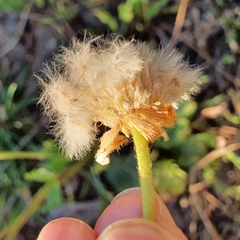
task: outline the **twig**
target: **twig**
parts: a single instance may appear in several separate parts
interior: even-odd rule
[[[93,152],[87,156],[84,160],[77,162],[74,164],[65,169],[61,172],[53,179],[51,181],[47,182],[41,187],[28,204],[28,205],[21,213],[11,225],[1,231],[0,232],[0,239],[3,239],[4,235],[6,240],[11,240],[16,239],[18,233],[29,218],[32,215],[38,210],[42,203],[46,198],[49,190],[53,185],[53,184],[57,182],[62,185],[66,184],[72,177],[78,173],[83,166],[87,164],[92,157],[93,156]]]
[[[216,159],[230,152],[240,149],[240,142],[236,143],[235,143],[223,148],[214,150],[208,154],[195,164],[190,170],[189,176],[189,180],[191,185],[195,183],[196,183],[197,173],[198,171],[202,169]]]
[[[173,46],[176,44],[179,38],[182,28],[185,18],[189,0],[181,0],[180,4],[176,18],[174,28],[172,35],[172,37],[170,41],[170,45]]]
[[[234,83],[235,86],[239,86],[239,79],[237,76],[237,78],[228,72],[225,72],[221,67],[217,66],[213,60],[212,60],[210,55],[205,50],[201,49],[198,48],[193,42],[189,40],[189,35],[188,33],[186,38],[184,34],[182,34],[180,35],[178,40],[179,42],[183,42],[185,44],[190,48],[197,52],[199,56],[203,58],[210,66],[215,67],[213,68],[229,81]],[[169,33],[171,33],[171,30],[165,26],[166,25],[161,24],[161,28],[165,30]]]
[[[234,84],[238,87],[240,87],[240,61],[239,59],[239,63],[238,63],[235,77]]]
[[[24,31],[27,21],[32,5],[33,4],[28,4],[30,5],[26,5],[25,10],[24,8],[20,15],[20,20],[18,26],[18,34],[16,38],[9,39],[11,40],[9,42],[4,45],[2,49],[0,49],[0,58],[1,58],[7,54],[9,52],[16,46],[20,39],[22,34]]]
[[[215,228],[209,218],[206,212],[202,206],[200,197],[196,194],[192,194],[191,196],[194,203],[196,209],[201,219],[204,224],[206,229],[211,237],[212,240],[223,240],[221,236],[218,234]]]
[[[224,204],[211,194],[208,191],[204,190],[201,192],[201,196],[204,198],[216,208],[218,208],[222,210],[228,217],[230,217],[229,214],[228,207]]]
[[[240,149],[240,141],[239,143],[235,143],[228,146],[224,148],[215,150],[211,152],[194,165],[190,170],[189,175],[189,181],[190,183],[189,190],[192,200],[193,205],[194,204],[195,208],[197,211],[208,232],[212,239],[217,240],[222,240],[222,238],[217,232],[201,204],[201,200],[198,194],[198,191],[195,191],[196,187],[195,187],[197,180],[197,172],[202,169],[216,159],[228,153],[228,152],[235,151],[239,149]]]
[[[215,64],[216,63],[212,60],[210,55],[205,50],[201,49],[201,50],[194,44],[185,37],[183,35],[179,38],[179,42],[180,41],[184,42],[187,46],[191,48],[198,53],[198,55],[202,57],[202,58],[206,60],[206,61],[209,65],[214,67],[218,72],[228,80],[231,82],[233,82],[235,85],[235,77],[231,74],[222,70],[222,68]]]

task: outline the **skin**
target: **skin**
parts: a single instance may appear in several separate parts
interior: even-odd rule
[[[141,194],[139,188],[131,188],[133,189],[128,189],[122,192],[115,197],[110,204],[101,215],[97,221],[94,229],[85,223],[77,219],[69,218],[61,218],[48,223],[42,230],[39,235],[38,240],[51,240],[53,239],[64,240],[123,240],[121,239],[130,240],[176,240],[187,240],[187,239],[182,232],[176,225],[172,217],[167,208],[159,196],[155,193],[155,202],[157,221],[153,222],[142,218],[141,203]]]

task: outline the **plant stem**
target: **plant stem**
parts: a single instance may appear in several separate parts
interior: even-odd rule
[[[49,153],[41,152],[29,152],[25,151],[13,152],[3,151],[5,152],[0,152],[0,161],[3,160],[27,159],[32,160],[37,159],[39,160],[49,158],[53,158],[59,155]]]
[[[0,240],[1,238],[2,240],[5,235],[7,236],[3,239],[10,240],[16,239],[16,238],[20,230],[29,218],[32,215],[39,209],[43,201],[47,198],[48,192],[50,190],[54,183],[59,183],[57,184],[65,185],[69,180],[70,179],[79,172],[82,167],[86,165],[93,156],[93,152],[87,156],[84,160],[80,161],[78,161],[72,165],[71,165],[65,169],[61,172],[57,174],[55,178],[54,178],[50,181],[45,183],[38,191],[33,197],[26,207],[21,213],[21,214],[17,216],[14,222],[5,229],[1,230],[0,231]]]
[[[148,144],[148,142],[145,138],[136,128],[132,127],[131,130],[132,135],[134,143],[136,153],[138,169],[139,178],[141,190],[142,200],[142,204],[143,218],[154,221],[156,221],[155,209],[154,192],[153,178],[152,171],[152,166]]]

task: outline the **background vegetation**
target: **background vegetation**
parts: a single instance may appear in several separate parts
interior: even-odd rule
[[[0,221],[0,239],[36,239],[41,228],[49,221],[57,217],[68,216],[78,217],[92,225],[101,211],[118,192],[129,187],[138,186],[137,172],[132,145],[111,156],[111,165],[103,167],[94,162],[93,155],[94,149],[83,161],[72,161],[65,159],[47,131],[47,121],[36,104],[39,96],[37,82],[32,72],[38,72],[45,61],[49,60],[61,45],[67,45],[72,36],[76,36],[81,40],[84,36],[84,29],[93,34],[119,33],[128,38],[132,37],[146,41],[153,45],[172,45],[179,49],[191,64],[201,65],[204,71],[202,92],[190,102],[186,103],[177,111],[178,117],[174,128],[168,131],[170,138],[169,142],[157,141],[151,146],[156,188],[157,191],[165,201],[177,223],[190,239],[221,239],[236,240],[240,238],[240,159],[239,155],[240,143],[240,9],[238,0],[180,0],[126,0],[93,0],[87,1],[71,0],[0,0]]]

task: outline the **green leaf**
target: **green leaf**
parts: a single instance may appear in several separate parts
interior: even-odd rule
[[[201,133],[197,134],[197,137],[199,141],[203,143],[207,146],[212,147],[210,148],[215,148],[216,146],[216,141],[215,136],[209,133],[205,132],[203,133]]]
[[[37,7],[42,8],[44,7],[45,3],[45,1],[43,0],[32,0],[36,5]]]
[[[9,1],[4,0],[0,0],[0,8],[1,10],[10,11],[15,11],[20,12],[23,8],[23,1],[21,0],[7,0]]]
[[[109,183],[119,192],[127,188],[139,186],[138,180],[138,176],[136,166],[136,160],[134,156],[134,153],[132,153],[124,158],[118,154],[112,154],[111,157],[111,161],[109,165],[109,167],[106,173]]]
[[[224,1],[222,0],[215,0],[215,1],[219,7],[225,6],[224,5]]]
[[[135,14],[141,12],[142,14],[142,0],[127,0],[127,3],[131,4],[133,9],[134,14],[137,15]]]
[[[99,19],[102,23],[107,24],[112,31],[116,31],[118,27],[118,25],[116,21],[110,13],[103,9],[96,9],[95,8],[94,13]]]
[[[168,2],[168,0],[159,0],[157,1],[151,5],[150,5],[148,9],[147,16],[149,20],[154,18]]]
[[[120,20],[126,23],[130,23],[133,19],[134,16],[133,9],[132,5],[127,2],[119,4],[118,9],[118,15]]]
[[[238,201],[240,201],[240,185],[236,185],[238,186],[232,186],[226,189],[226,191],[224,193],[225,197],[226,195],[234,198]]]
[[[155,141],[154,146],[158,148],[170,149],[183,145],[184,138],[185,140],[191,132],[190,123],[186,118],[182,117],[181,117],[176,120],[175,125],[172,129],[167,129],[167,133],[169,137],[169,140],[165,142],[161,137],[159,140]]]
[[[59,183],[57,182],[56,182],[49,188],[48,195],[46,201],[44,205],[41,209],[41,213],[45,213],[44,214],[48,213],[58,206],[62,205],[63,201],[63,198],[61,192],[61,187]]]
[[[53,157],[44,162],[42,166],[47,169],[55,173],[58,173],[66,168],[67,165],[69,164],[70,160],[66,158],[62,155],[60,150],[56,144],[53,140],[47,140],[43,142],[43,152],[52,154]]]
[[[102,197],[102,201],[103,200],[109,203],[112,199],[113,198],[113,194],[109,191],[106,188],[102,182],[101,180],[100,182],[100,177],[98,175],[92,174],[90,178],[88,175],[88,180],[91,182],[98,194],[98,195]],[[87,175],[84,175],[84,177],[87,177]]]
[[[4,103],[5,106],[5,110],[6,118],[9,119],[11,118],[11,114],[13,110],[12,107],[13,109],[13,101],[14,95],[17,89],[17,85],[16,83],[12,83],[8,88],[6,96]]]
[[[233,55],[228,54],[224,54],[223,59],[222,58],[223,63],[227,65],[231,65],[235,64],[235,59]]]
[[[197,162],[203,157],[205,156],[207,152],[207,148],[205,144],[202,141],[202,136],[198,134],[194,134],[196,135],[191,135],[185,139],[183,139],[184,142],[181,148],[181,157],[179,160],[178,164],[185,167],[189,167],[191,166]]]
[[[201,104],[201,108],[205,108],[214,106],[219,104],[223,102],[224,100],[224,95],[220,94],[221,95],[218,95],[209,100],[206,101]]]
[[[174,127],[171,129],[167,129],[168,137],[169,135],[169,139],[166,143],[161,139],[157,140],[154,144],[154,146],[163,148],[167,149],[171,149],[171,148],[183,145],[183,141],[189,136],[191,132],[191,128],[189,119],[191,119],[195,112],[198,106],[196,102],[192,101],[191,101],[182,105],[177,111],[177,119],[176,119]]]
[[[226,119],[227,120],[233,124],[235,125],[239,125],[240,123],[240,114],[237,113],[235,113],[239,115],[235,116],[237,115],[231,113],[229,110],[230,109],[225,109],[225,112],[224,110],[223,114]]]
[[[216,162],[211,163],[211,165],[206,166],[203,170],[203,177],[204,181],[205,181],[209,184],[211,184],[213,188],[217,193],[222,194],[226,191],[227,187],[217,178],[217,174],[221,166],[222,165],[218,163],[220,162],[214,161]],[[215,163],[215,167],[214,165]]]
[[[226,156],[230,162],[231,161],[240,171],[240,156],[236,155],[234,152],[231,152],[226,155]]]
[[[188,119],[192,119],[191,118],[195,113],[198,107],[198,104],[194,101],[190,101],[180,106],[180,107],[177,111],[177,116],[179,117],[183,117]]]
[[[208,167],[205,168],[203,172],[203,176],[204,180],[205,180],[210,183],[214,183],[214,182],[216,178],[216,171],[212,168],[208,166]]]
[[[200,80],[202,84],[205,84],[209,82],[210,80],[209,76],[207,75],[202,75],[201,77],[200,75]]]
[[[153,167],[156,183],[157,181],[156,191],[161,195],[165,195],[163,194],[168,193],[173,196],[177,196],[181,194],[185,191],[187,180],[187,174],[180,168],[178,164],[177,164],[172,160],[165,160],[161,162],[156,162]]]
[[[139,32],[143,32],[144,30],[144,25],[141,23],[139,22],[138,21],[135,25],[136,30]]]
[[[42,167],[41,168],[35,169],[29,172],[27,172],[24,174],[24,178],[29,181],[34,181],[43,183],[53,180],[55,178],[55,174],[47,169]]]
[[[54,19],[51,17],[45,17],[41,19],[41,22],[44,24],[50,24],[54,22]]]
[[[233,217],[233,220],[239,223],[240,223],[240,215],[239,214],[235,214]]]

